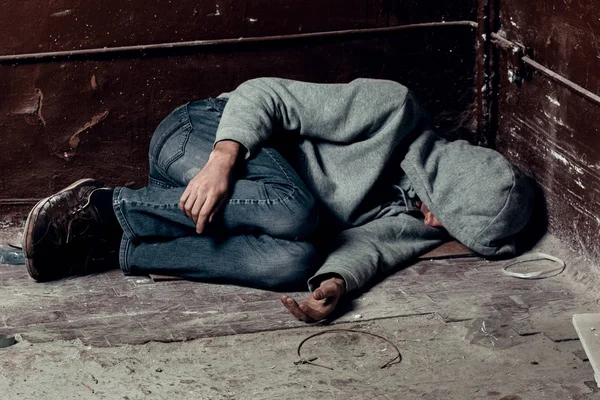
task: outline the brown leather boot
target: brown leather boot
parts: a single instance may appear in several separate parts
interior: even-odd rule
[[[58,279],[71,275],[92,272],[106,267],[106,263],[111,257],[114,264],[120,237],[112,237],[108,224],[103,219],[93,200],[94,192],[111,190],[103,187],[102,183],[92,179],[82,179],[53,195],[40,201],[29,214],[25,227],[23,246],[29,275],[38,282]]]

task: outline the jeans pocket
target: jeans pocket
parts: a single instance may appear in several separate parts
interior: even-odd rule
[[[151,141],[149,158],[151,162],[162,170],[166,172],[172,163],[183,156],[185,151],[185,147],[190,135],[192,128],[188,111],[188,103],[176,109],[160,123],[155,131]]]

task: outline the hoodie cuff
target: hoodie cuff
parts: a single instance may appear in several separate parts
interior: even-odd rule
[[[244,158],[248,160],[256,150],[258,146],[258,141],[250,139],[248,135],[238,131],[232,130],[228,130],[226,131],[218,131],[213,145],[213,149],[216,144],[221,141],[228,140],[236,141],[242,145],[246,150]]]
[[[357,289],[362,286],[359,280],[349,271],[343,268],[339,267],[331,267],[329,268],[323,268],[318,271],[315,275],[308,280],[308,287],[311,292],[318,288],[323,280],[326,280],[334,275],[339,277],[344,280],[346,289],[346,293]]]

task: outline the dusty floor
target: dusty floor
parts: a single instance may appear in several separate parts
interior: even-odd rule
[[[311,399],[600,399],[590,366],[570,322],[573,313],[598,312],[597,295],[580,282],[596,282],[593,268],[549,237],[541,245],[542,250],[567,260],[568,268],[561,276],[540,281],[525,281],[503,276],[500,263],[471,258],[420,262],[387,278],[359,297],[349,302],[334,323],[309,326],[291,319],[278,303],[278,294],[243,288],[180,281],[156,283],[146,278],[125,278],[117,271],[44,284],[32,283],[23,267],[0,265],[0,333],[17,334],[20,343],[0,350],[0,399],[9,399]],[[331,370],[308,365],[297,364],[296,346],[308,335],[334,328],[355,328],[385,336],[397,345],[402,355],[402,362],[385,369],[379,368],[395,355],[391,346],[375,337],[351,333],[327,334],[306,342],[302,354],[335,369]],[[0,231],[0,243],[15,241],[15,230]]]

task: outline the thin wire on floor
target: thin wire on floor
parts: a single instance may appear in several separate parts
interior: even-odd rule
[[[325,334],[336,333],[356,333],[368,335],[381,339],[390,344],[397,353],[395,357],[379,368],[381,369],[388,368],[395,364],[399,364],[402,360],[402,356],[397,346],[392,342],[388,339],[384,337],[377,334],[366,331],[351,329],[339,328],[337,329],[332,329],[320,332],[309,336],[300,342],[297,349],[297,353],[300,358],[299,362],[303,364],[307,364],[327,369],[334,370],[333,368],[313,362],[317,358],[311,358],[307,359],[301,356],[301,351],[302,347],[307,341],[311,339]]]

